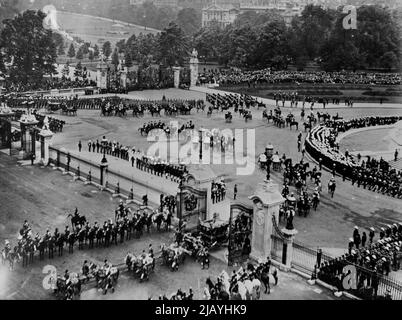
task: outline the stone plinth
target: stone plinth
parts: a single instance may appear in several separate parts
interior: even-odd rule
[[[49,164],[49,148],[51,140],[53,136],[53,132],[47,129],[42,129],[39,133],[41,145],[41,155],[40,160],[43,165],[46,166]]]
[[[190,86],[193,87],[197,85],[198,79],[199,66],[199,62],[198,58],[194,57],[190,59]]]
[[[281,231],[285,237],[284,244],[284,249],[282,253],[282,262],[287,268],[291,268],[293,253],[293,244],[295,236],[295,235],[299,232],[295,229],[290,230],[285,228],[281,230]]]
[[[174,75],[174,86],[175,88],[179,88],[180,82],[180,73],[181,67],[173,67]]]
[[[251,257],[256,260],[261,259],[265,261],[270,254],[271,248],[271,237],[273,230],[273,226],[272,217],[274,216],[277,222],[279,219],[279,207],[285,200],[280,193],[278,185],[266,180],[265,183],[260,184],[255,192],[256,193],[248,198],[253,201],[253,223],[252,234]]]
[[[108,67],[106,63],[102,61],[97,65],[97,87],[100,89],[107,89],[108,87],[108,80],[107,82],[108,76]]]

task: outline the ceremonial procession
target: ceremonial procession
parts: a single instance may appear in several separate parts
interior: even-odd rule
[[[130,306],[131,310],[148,312],[147,306],[153,308],[149,318],[236,315],[252,317],[254,301],[265,310],[267,300],[372,301],[402,301],[402,5],[397,1],[257,0],[176,1],[76,0],[0,0],[0,300],[83,301],[143,300],[145,307]]]

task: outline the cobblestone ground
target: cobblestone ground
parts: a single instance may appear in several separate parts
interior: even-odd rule
[[[62,228],[69,223],[66,218],[66,213],[72,211],[76,207],[81,208],[89,221],[103,221],[113,217],[113,210],[117,205],[118,200],[111,198],[108,193],[102,193],[92,187],[79,182],[73,182],[71,178],[49,168],[41,168],[37,166],[19,166],[16,161],[0,153],[0,197],[1,201],[0,212],[0,243],[9,238],[15,244],[18,231],[25,218],[31,223],[34,233],[44,234],[48,227],[52,232],[55,227]],[[27,268],[23,268],[18,264],[12,273],[4,266],[0,265],[0,299],[54,299],[53,295],[42,287],[43,277],[42,270],[45,265],[54,265],[62,275],[65,270],[79,272],[83,261],[89,260],[102,265],[104,258],[115,264],[121,264],[128,251],[139,253],[152,242],[156,252],[162,242],[172,242],[173,233],[158,233],[153,230],[151,234],[107,248],[86,249],[79,251],[75,249],[73,255],[65,251],[63,256],[41,261],[36,257],[34,263]],[[172,272],[158,260],[155,270],[148,282],[141,283],[125,272],[121,275],[115,293],[104,296],[96,290],[93,284],[84,285],[82,299],[146,299],[164,294],[171,294],[179,288],[186,290],[192,287],[198,300],[201,296],[201,291],[208,276],[215,277],[223,270],[233,271],[221,261],[212,258],[210,270],[201,270],[200,265],[188,258],[177,272]],[[308,285],[305,280],[293,274],[279,272],[279,286],[274,287],[270,295],[263,295],[261,299],[335,299],[331,293],[318,287]]]

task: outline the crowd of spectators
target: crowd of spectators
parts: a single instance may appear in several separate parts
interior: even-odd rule
[[[338,292],[346,289],[343,285],[344,279],[353,266],[357,270],[353,274],[356,278],[355,287],[351,288],[353,293],[361,298],[375,299],[379,299],[379,288],[380,284],[383,280],[383,276],[389,276],[390,272],[400,270],[402,257],[402,223],[396,224],[379,228],[379,236],[376,238],[376,228],[372,227],[366,233],[364,230],[361,236],[359,229],[356,225],[352,236],[349,240],[348,251],[349,252],[335,259],[326,259],[319,267],[318,274],[318,278],[338,288]],[[389,286],[387,292],[382,292],[382,298],[393,299]]]
[[[249,87],[256,84],[296,83],[331,84],[359,84],[370,85],[374,84],[381,85],[400,85],[402,82],[402,75],[398,73],[359,72],[332,72],[316,71],[312,72],[302,71],[272,71],[269,69],[262,69],[264,70],[250,71],[235,71],[235,70],[215,72],[213,76],[209,75],[209,78],[213,77],[220,86],[241,85],[248,85]]]
[[[16,92],[20,93],[24,92],[37,91],[45,91],[57,89],[83,88],[85,87],[92,86],[96,87],[98,85],[92,80],[86,79],[80,80],[76,79],[72,80],[68,78],[45,78],[40,82],[30,82],[26,83],[16,82],[12,82],[6,81],[5,86],[5,91],[11,93]]]

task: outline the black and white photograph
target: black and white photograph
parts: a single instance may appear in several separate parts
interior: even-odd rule
[[[152,304],[149,318],[211,316],[242,316],[245,320],[255,299],[262,311],[271,304],[263,300],[312,301],[402,300],[402,0],[0,0],[0,299],[4,302],[38,300],[114,301],[129,300]],[[195,302],[199,307],[171,307],[176,300]]]

